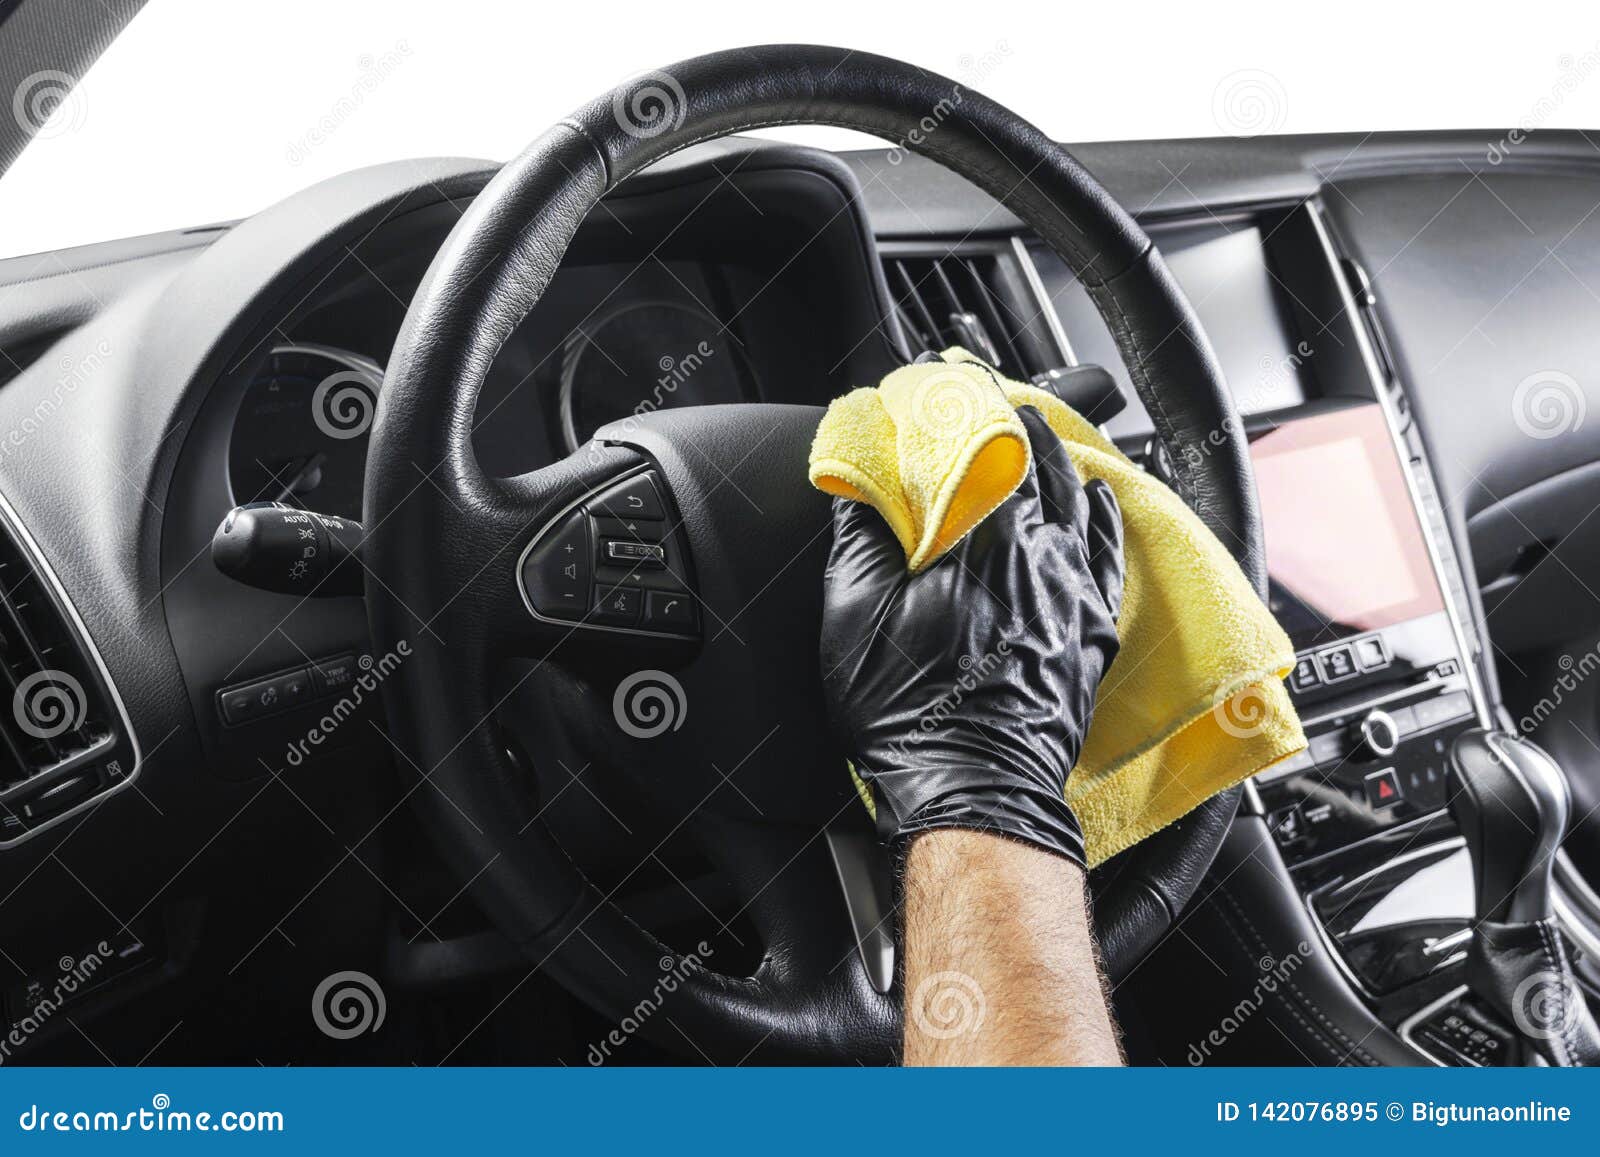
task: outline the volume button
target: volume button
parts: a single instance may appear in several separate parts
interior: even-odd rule
[[[542,536],[527,555],[521,572],[524,588],[535,610],[544,615],[575,620],[582,618],[588,607],[592,572],[592,557],[585,513],[581,508],[571,512]]]

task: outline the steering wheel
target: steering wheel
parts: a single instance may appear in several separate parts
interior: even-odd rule
[[[374,650],[407,653],[382,683],[393,739],[416,782],[409,788],[449,860],[500,930],[540,966],[608,1018],[632,1021],[671,1049],[718,1060],[891,1061],[900,1036],[899,997],[872,982],[843,899],[830,833],[866,828],[826,721],[818,661],[822,572],[829,543],[829,500],[806,483],[806,459],[819,408],[760,404],[663,409],[611,425],[566,460],[509,480],[487,477],[471,450],[478,394],[499,348],[545,292],[580,224],[606,193],[643,167],[693,143],[768,126],[817,123],[874,133],[946,165],[1002,202],[1070,264],[1106,321],[1169,457],[1173,485],[1265,591],[1262,538],[1244,432],[1203,328],[1144,231],[1069,154],[1013,112],[940,76],[892,59],[827,47],[769,46],[697,57],[614,90],[549,129],[486,185],[443,244],[413,299],[393,351],[371,435],[365,489],[367,600]],[[702,952],[680,955],[635,923],[556,845],[494,720],[507,665],[535,666],[581,748],[697,843],[731,883],[766,952],[752,976],[724,975]],[[609,626],[582,625],[528,598],[525,570],[547,564],[546,543],[584,541],[585,511],[622,522],[645,501],[657,504],[665,572],[698,596],[696,617],[651,629],[620,601]],[[1113,978],[1126,974],[1178,915],[1208,868],[1236,810],[1237,792],[1224,793],[1099,869],[1089,882],[1104,966]],[[637,490],[606,493],[624,475]]]

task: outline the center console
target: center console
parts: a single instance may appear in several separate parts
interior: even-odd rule
[[[1211,898],[1198,904],[1187,930],[1206,937],[1202,960],[1241,980],[1245,1007],[1276,1002],[1285,1013],[1236,1054],[1246,1064],[1268,1055],[1320,1063],[1491,1065],[1525,1056],[1516,1026],[1467,990],[1479,912],[1473,855],[1490,864],[1502,849],[1472,832],[1473,849],[1450,812],[1460,778],[1451,753],[1463,733],[1494,731],[1497,712],[1481,677],[1487,663],[1461,566],[1368,277],[1339,247],[1319,202],[1150,222],[1149,230],[1200,316],[1233,391],[1249,441],[1264,532],[1271,608],[1297,649],[1288,683],[1309,747],[1247,781],[1242,811],[1213,868]],[[1117,444],[1159,476],[1171,468],[1090,299],[1048,251],[1030,250],[1043,289],[1077,358],[1108,367],[1130,401],[1104,425]],[[1577,889],[1564,877],[1554,910],[1589,960],[1600,959],[1599,919],[1577,914]],[[1268,974],[1251,979],[1261,961],[1292,961],[1300,972],[1264,997]],[[1174,1022],[1191,1015],[1182,1005],[1163,1009]],[[1185,1026],[1211,1040],[1199,1019]]]
[[[1347,346],[1321,362],[1305,403],[1286,413],[1247,423],[1261,504],[1270,579],[1269,603],[1298,651],[1288,686],[1308,737],[1308,750],[1257,775],[1248,792],[1287,868],[1287,876],[1334,965],[1359,1002],[1426,1062],[1473,1066],[1507,1063],[1518,1051],[1515,1031],[1464,991],[1465,966],[1476,916],[1472,859],[1448,809],[1454,786],[1449,753],[1461,732],[1495,723],[1478,672],[1468,601],[1419,430],[1411,423],[1363,271],[1339,254],[1314,203],[1285,230],[1301,236],[1303,268],[1327,270],[1326,279],[1300,274],[1312,299],[1296,314],[1340,318]]]
[[[1472,613],[1419,430],[1414,426],[1361,270],[1340,254],[1317,203],[1151,230],[1202,316],[1235,394],[1250,445],[1266,545],[1270,607],[1297,649],[1288,687],[1308,738],[1308,749],[1265,770],[1247,783],[1244,813],[1215,871],[1220,897],[1211,914],[1228,941],[1253,946],[1257,959],[1283,959],[1289,944],[1309,968],[1279,999],[1289,1006],[1277,1036],[1299,1039],[1298,1053],[1325,1062],[1498,1064],[1520,1055],[1514,1028],[1466,992],[1467,959],[1477,916],[1472,857],[1451,814],[1451,747],[1464,731],[1494,726],[1493,708],[1484,692]],[[1159,474],[1163,457],[1135,412],[1109,427],[1117,441]],[[1080,303],[1065,294],[1062,316],[1091,360],[1103,359]]]
[[[1485,721],[1468,651],[1448,590],[1438,543],[1442,521],[1430,488],[1415,485],[1424,460],[1412,458],[1390,410],[1377,398],[1308,403],[1285,420],[1251,424],[1251,445],[1267,545],[1270,605],[1298,651],[1288,685],[1308,738],[1307,750],[1258,774],[1250,792],[1304,901],[1344,977],[1362,998],[1404,1020],[1412,1014],[1405,992],[1432,993],[1419,982],[1460,972],[1474,914],[1471,863],[1448,815],[1451,746],[1460,733]],[[1473,1045],[1500,1039],[1476,1024],[1467,1034],[1484,1033]]]
[[[1446,805],[1446,757],[1455,734],[1478,720],[1466,662],[1424,524],[1438,514],[1416,501],[1387,415],[1377,400],[1307,405],[1289,420],[1256,426],[1250,437],[1267,547],[1271,608],[1297,647],[1297,662],[1288,684],[1308,737],[1308,749],[1257,776],[1255,791],[1284,857],[1291,865],[1307,864],[1378,834],[1438,814]]]

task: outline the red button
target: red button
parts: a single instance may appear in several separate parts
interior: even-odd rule
[[[1400,802],[1402,798],[1402,791],[1394,768],[1384,768],[1365,777],[1364,784],[1368,801],[1376,809],[1387,808]]]

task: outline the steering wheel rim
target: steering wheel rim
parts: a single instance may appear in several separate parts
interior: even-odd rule
[[[1015,113],[943,77],[888,58],[817,46],[770,46],[700,56],[617,88],[550,128],[488,183],[441,247],[411,304],[394,348],[370,437],[365,494],[367,601],[374,647],[382,654],[406,641],[411,655],[383,683],[393,740],[416,780],[410,787],[444,852],[501,931],[604,1016],[636,1019],[642,992],[669,1015],[644,1017],[638,1031],[718,1059],[891,1060],[898,1037],[898,1000],[875,990],[855,956],[842,904],[794,890],[832,873],[826,845],[802,824],[749,823],[737,810],[694,819],[726,870],[749,876],[744,894],[765,934],[767,956],[753,977],[723,976],[704,961],[675,954],[633,923],[592,884],[523,805],[519,776],[492,723],[497,704],[489,673],[507,661],[532,658],[562,672],[575,713],[610,699],[560,629],[530,616],[518,597],[517,556],[552,516],[622,473],[648,463],[665,473],[695,550],[725,557],[727,516],[698,480],[706,447],[749,442],[744,410],[784,432],[748,486],[781,476],[788,489],[802,488],[805,414],[797,407],[719,407],[661,411],[598,438],[562,462],[514,479],[489,479],[475,461],[470,442],[479,390],[501,345],[543,295],[579,225],[607,191],[650,163],[697,142],[778,124],[825,124],[877,134],[955,170],[1007,206],[1075,269],[1107,323],[1172,462],[1174,487],[1233,553],[1258,591],[1265,593],[1264,549],[1244,431],[1202,327],[1146,234],[1068,153]],[[1091,883],[1102,956],[1113,978],[1129,970],[1176,917],[1211,863],[1237,807],[1237,790],[1217,797],[1099,870]],[[613,754],[621,767],[647,757],[624,744]],[[804,501],[770,487],[761,495],[779,504]],[[783,573],[813,578],[810,560]],[[804,584],[785,588],[804,608]],[[788,532],[810,527],[799,514]]]

